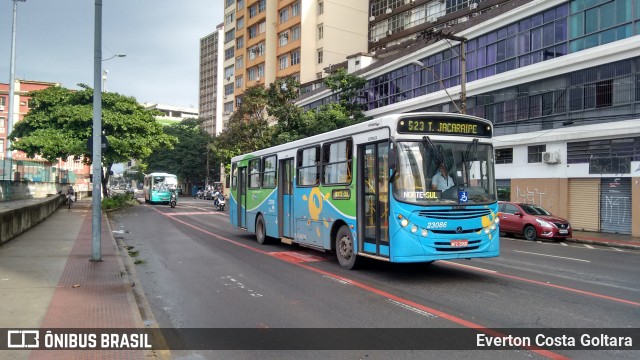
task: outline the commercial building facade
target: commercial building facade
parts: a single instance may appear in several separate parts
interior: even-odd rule
[[[506,199],[539,204],[572,222],[574,229],[640,235],[640,1],[636,0],[436,1],[371,1],[370,14],[370,52],[348,57],[348,68],[368,80],[360,100],[368,116],[375,117],[390,113],[424,111],[455,111],[460,108],[467,113],[489,119],[495,124],[496,171],[502,196]],[[328,90],[304,94],[298,104],[309,110],[337,99]],[[417,25],[407,17],[417,6],[423,6],[426,15],[430,9],[440,9],[439,15]],[[463,69],[466,76],[464,91],[466,105],[460,101]],[[464,40],[464,62],[460,57],[461,41],[452,40],[452,36]],[[380,36],[379,23],[386,21],[385,37]],[[401,14],[405,24],[415,24],[401,28],[396,17]],[[385,4],[398,5],[389,10],[380,11]]]

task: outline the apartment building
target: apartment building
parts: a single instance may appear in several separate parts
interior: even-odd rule
[[[214,32],[205,36],[200,39],[200,61],[199,84],[199,112],[200,116],[204,121],[202,126],[205,131],[213,136],[222,131],[222,98],[223,84],[222,80],[223,62],[220,57],[223,51],[224,29],[224,24],[219,24]]]
[[[575,229],[640,235],[640,2],[627,0],[446,0],[414,1],[372,0],[369,10],[369,53],[352,53],[345,62],[349,70],[368,79],[360,100],[368,116],[375,117],[390,113],[424,111],[464,112],[489,119],[494,123],[496,136],[494,144],[498,185],[506,199],[539,204],[558,215],[569,219]],[[324,89],[303,94],[297,103],[308,110],[336,100],[336,96]],[[464,90],[465,105],[462,101],[462,72],[466,75]],[[464,42],[464,57],[459,56]]]
[[[369,1],[363,0],[337,1],[319,0],[225,0],[224,41],[224,61],[223,118],[227,118],[242,101],[242,95],[247,88],[260,84],[267,85],[279,77],[292,76],[302,83],[314,81],[326,77],[325,67],[343,62],[346,57],[355,52],[366,52],[368,44],[367,25]]]
[[[70,182],[75,184],[77,190],[88,191],[90,168],[91,167],[72,157],[65,159],[59,159],[56,164],[51,164],[37,155],[34,159],[28,158],[26,154],[20,151],[12,151],[12,160],[19,162],[14,163],[11,172],[6,169],[0,169],[1,177],[5,178],[4,173],[13,175],[13,180],[42,181],[54,181],[54,177],[60,182]],[[22,119],[29,112],[31,99],[27,94],[32,91],[36,91],[61,85],[58,83],[16,79],[14,85],[14,99],[9,98],[10,84],[0,83],[0,159],[5,159],[7,139],[9,134],[8,125],[9,105],[10,101],[14,100],[13,119],[14,124]],[[35,172],[36,164],[40,166],[46,163],[58,169],[57,173],[50,176],[45,176],[41,173]]]

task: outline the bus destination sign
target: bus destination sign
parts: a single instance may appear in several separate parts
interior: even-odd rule
[[[452,135],[458,135],[480,137],[486,137],[490,138],[492,134],[492,130],[491,125],[482,122],[469,119],[463,119],[457,118],[453,119],[442,118],[438,119],[430,118],[425,119],[417,118],[403,118],[398,121],[397,132],[406,134],[411,133],[431,134]]]

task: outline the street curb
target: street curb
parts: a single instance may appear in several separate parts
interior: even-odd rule
[[[614,242],[600,241],[596,240],[582,239],[571,238],[567,239],[564,239],[565,242],[569,242],[580,243],[584,244],[595,245],[611,247],[628,249],[635,250],[640,250],[640,244],[637,245],[624,243]]]
[[[106,213],[110,235],[117,247],[120,255],[120,263],[129,280],[130,287],[133,298],[130,302],[133,311],[137,310],[137,321],[139,328],[151,328],[151,338],[154,339],[154,343],[159,344],[161,348],[168,348],[165,340],[159,328],[150,306],[138,279],[136,268],[123,240],[123,238],[117,238],[113,236],[111,221]],[[170,350],[145,350],[145,358],[157,358],[163,360],[171,360]]]

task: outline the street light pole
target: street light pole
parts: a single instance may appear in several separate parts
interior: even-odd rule
[[[416,60],[411,63],[413,64],[420,67],[420,68],[431,71],[440,84],[443,89],[455,107],[458,111],[458,112],[462,113],[460,108],[455,101],[451,96],[448,91],[445,85],[441,79],[435,71],[430,67],[424,66],[420,61]]]
[[[101,185],[102,171],[101,167],[102,155],[101,141],[102,125],[102,112],[101,71],[102,53],[101,49],[102,31],[102,0],[95,0],[94,48],[94,78],[93,101],[93,118],[92,141],[93,145],[92,164],[93,170],[92,203],[92,245],[91,262],[102,262],[101,251]]]
[[[107,71],[106,69],[102,71],[102,90],[103,92],[107,92],[106,84],[107,82],[108,69]]]
[[[13,10],[12,33],[11,47],[10,66],[10,83],[9,98],[8,121],[7,127],[5,148],[6,152],[5,162],[9,161],[9,180],[12,181],[12,152],[10,149],[10,139],[9,135],[11,134],[13,127],[13,119],[15,104],[14,98],[15,94],[15,47],[16,37],[17,15],[17,2],[24,2],[27,0],[13,0]],[[3,178],[6,179],[6,173],[3,173]]]

